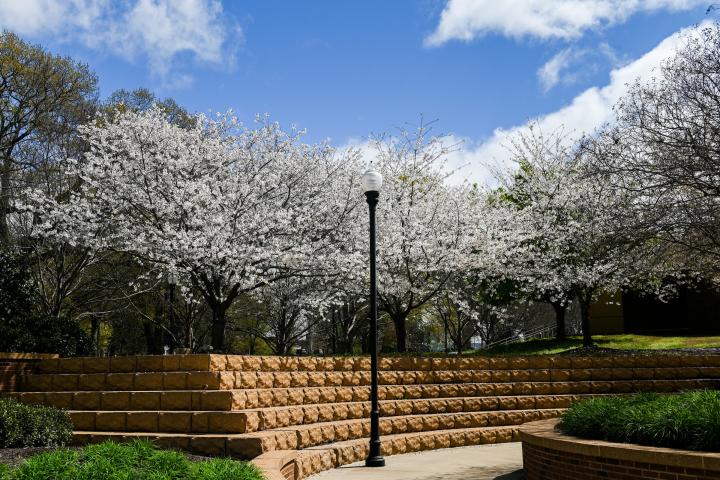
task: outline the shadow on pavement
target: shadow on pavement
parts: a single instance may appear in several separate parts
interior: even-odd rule
[[[516,471],[498,476],[493,479],[494,480],[524,480],[525,478],[525,474],[523,469],[521,469]]]

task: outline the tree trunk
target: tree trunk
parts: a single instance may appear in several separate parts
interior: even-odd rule
[[[10,207],[10,184],[12,168],[12,162],[7,156],[3,159],[2,170],[0,173],[0,245],[7,245],[10,241],[10,234],[7,219]]]
[[[100,333],[100,320],[96,317],[91,317],[91,336],[93,340],[94,344],[95,354],[96,358],[101,356]]]
[[[444,317],[443,321],[444,333],[444,350],[445,354],[449,354],[448,335],[448,330],[449,328],[448,323],[448,319]]]
[[[590,318],[589,311],[592,298],[592,294],[582,294],[579,296],[580,300],[581,320],[582,324],[583,342],[583,347],[589,347],[593,345],[590,327]]]
[[[211,305],[212,311],[211,338],[211,345],[213,349],[213,352],[225,352],[225,334],[227,321],[226,318],[226,312],[227,308],[221,304]]]
[[[556,319],[556,340],[566,340],[566,326],[565,319],[567,307],[565,303],[554,301],[555,302],[550,302],[555,311]]]
[[[406,320],[407,316],[401,313],[392,317],[395,329],[396,337],[396,346],[397,352],[403,353],[407,351],[407,343]]]

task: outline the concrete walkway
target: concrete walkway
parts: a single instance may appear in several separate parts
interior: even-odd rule
[[[310,477],[306,480],[520,480],[524,478],[522,471],[522,455],[521,442],[444,449],[386,457],[386,466],[382,468],[365,468],[363,462],[351,464]]]

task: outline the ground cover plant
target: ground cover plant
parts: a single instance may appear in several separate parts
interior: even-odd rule
[[[559,428],[565,433],[579,437],[625,443],[692,450],[713,451],[720,451],[720,391],[704,391],[687,392],[675,395],[641,394],[625,398],[617,397],[592,399],[574,404],[563,414]]]
[[[176,451],[160,450],[148,441],[136,441],[130,444],[118,444],[110,442],[87,446],[80,450],[60,449],[44,453],[28,458],[14,470],[0,465],[0,480],[128,480],[132,479],[159,480],[263,480],[263,476],[256,467],[249,463],[227,459],[211,459],[199,461],[192,461],[185,455]]]
[[[10,399],[0,399],[0,448],[27,447],[51,447],[62,446],[71,440],[73,426],[69,415],[63,410],[51,407],[26,405]]]

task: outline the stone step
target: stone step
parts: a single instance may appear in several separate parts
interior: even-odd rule
[[[366,371],[370,369],[370,357],[294,357],[193,354],[195,355],[140,356],[101,358],[96,357],[49,359],[38,362],[37,367],[41,373],[113,373],[201,371],[291,372],[300,371]],[[705,366],[720,367],[720,355],[645,355],[594,357],[552,356],[505,357],[380,357],[378,367],[382,370],[411,371],[428,371],[555,369],[633,368],[682,367],[700,367]]]
[[[499,427],[486,427],[446,430],[389,435],[381,437],[381,452],[383,456],[388,456],[436,449],[511,442],[519,440],[519,426],[501,426]],[[298,468],[296,479],[301,480],[309,476],[344,465],[365,460],[369,453],[369,438],[364,438],[333,443],[300,450],[296,461]]]
[[[37,392],[12,393],[8,395],[28,404],[45,404],[73,410],[243,410],[282,406],[353,402],[363,402],[369,400],[369,387],[322,387],[192,391],[188,390],[171,391]],[[379,399],[384,400],[398,400],[465,397],[522,396],[609,394],[620,394],[640,392],[669,392],[720,387],[720,379],[692,379],[686,380],[589,381],[579,382],[537,382],[412,385],[382,385],[379,389]]]
[[[253,458],[265,452],[277,450],[297,450],[339,441],[368,437],[370,433],[370,423],[368,418],[352,420],[323,422],[306,425],[291,426],[270,430],[239,435],[233,439],[236,450],[246,457]],[[380,418],[380,435],[402,434],[406,433],[497,426],[518,425],[532,421],[559,417],[565,409],[543,409],[539,410],[522,410],[412,415]]]
[[[38,392],[14,392],[3,395],[10,397],[27,404],[35,404],[53,406],[70,410],[155,410],[178,411],[194,410],[217,411],[227,411],[244,409],[247,402],[245,391],[231,390],[222,390],[192,391],[188,390],[172,391],[142,391],[138,392],[120,391]]]
[[[237,411],[180,411],[136,410],[132,411],[110,410],[70,410],[70,414],[76,430],[87,431],[99,430],[108,431],[129,431],[197,433],[247,433],[315,423],[370,418],[370,402],[339,403],[282,407]],[[420,400],[394,400],[380,402],[380,416],[387,418],[398,416],[455,413],[464,413],[567,408],[572,402],[592,396],[535,396],[440,399]]]
[[[248,439],[250,443],[265,442],[279,442],[278,435],[283,436],[292,431],[297,437],[297,448],[303,448],[328,436],[329,429],[348,431],[350,435],[360,435],[369,428],[368,417],[333,419],[318,419],[307,424],[297,424],[281,426],[267,430],[247,432],[247,416],[242,412],[167,412],[145,411],[124,412],[120,411],[70,411],[75,430],[82,431],[134,432],[168,433],[249,434]],[[527,418],[553,418],[563,409],[520,409],[514,410],[446,413],[432,413],[412,415],[383,416],[380,423],[383,434],[417,431],[433,427],[461,428],[504,424],[512,419],[512,424],[525,422]]]
[[[245,459],[253,458],[241,449],[242,444],[235,441],[243,435],[230,434],[220,435],[206,434],[202,435],[171,433],[123,432],[105,432],[75,431],[73,443],[77,445],[102,442],[108,440],[119,442],[127,442],[137,439],[153,440],[159,447],[180,450],[200,455],[224,457],[228,456]],[[519,440],[519,428],[515,426],[501,426],[429,431],[382,436],[381,438],[383,455],[390,455],[424,450],[515,441]],[[329,461],[327,469],[362,459],[367,456],[368,438],[363,438],[313,447],[301,451],[303,468],[306,475],[311,471],[310,467],[317,464],[319,457],[324,462]]]
[[[141,391],[164,390],[212,390],[235,389],[366,386],[370,384],[370,373],[366,371],[348,372],[333,371],[327,372],[310,372],[306,371],[288,372],[219,372],[194,371],[186,372],[108,373],[80,374],[36,374],[19,376],[22,391],[103,391],[114,390]],[[424,371],[381,371],[379,377],[380,385],[416,385],[470,383],[558,382],[651,380],[670,379],[720,378],[720,367],[693,367],[673,368],[612,368],[590,369],[559,369]]]

